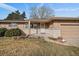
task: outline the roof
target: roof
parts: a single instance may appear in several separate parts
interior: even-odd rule
[[[12,22],[22,22],[20,23],[24,22],[22,23],[30,21],[33,22],[49,22],[51,20],[47,19],[27,19],[25,20],[0,20],[0,24],[2,21],[2,23],[7,22],[5,23]]]
[[[66,21],[74,21],[72,20],[77,21],[75,20],[79,21],[79,18],[77,17],[50,17],[52,18],[44,19],[32,19],[20,20],[0,20],[0,24],[2,21],[2,23],[9,22],[19,22],[23,23],[21,22],[25,23],[29,21],[34,22],[48,22],[57,20],[58,21],[62,21],[60,20],[64,21],[68,20]]]
[[[75,20],[79,20],[79,18],[77,17],[52,17],[49,19],[54,20],[63,20],[61,21],[66,20],[72,20],[70,21]]]
[[[23,21],[21,20],[17,21],[19,20],[17,20],[0,20],[0,22],[28,22],[24,20]]]

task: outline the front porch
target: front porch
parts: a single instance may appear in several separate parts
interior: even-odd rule
[[[51,23],[43,22],[33,22],[29,21],[28,24],[29,28],[28,26],[29,30],[29,35],[34,35],[45,36],[52,37],[56,38],[61,37],[61,31],[58,29],[53,28],[49,28],[50,24]]]

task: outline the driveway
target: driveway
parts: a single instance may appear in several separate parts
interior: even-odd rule
[[[62,43],[67,45],[79,47],[79,39],[75,39],[71,38],[73,39],[63,39],[67,41],[66,42]]]

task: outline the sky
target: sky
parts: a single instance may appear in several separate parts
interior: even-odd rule
[[[9,13],[13,12],[17,10],[18,10],[22,13],[24,10],[28,19],[29,17],[29,11],[30,13],[29,9],[34,6],[38,7],[38,8],[42,6],[47,6],[54,10],[54,12],[55,16],[60,17],[79,17],[79,3],[0,3],[0,19],[3,19],[7,17]]]

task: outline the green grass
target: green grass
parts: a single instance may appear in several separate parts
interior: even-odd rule
[[[21,40],[20,38],[20,40],[16,40],[9,38],[5,39],[0,39],[0,55],[2,56],[6,55],[4,56],[61,56],[59,55],[64,56],[79,56],[79,48],[71,46],[66,46],[53,43],[47,42],[43,40],[38,40],[34,39],[30,40],[32,39]]]

